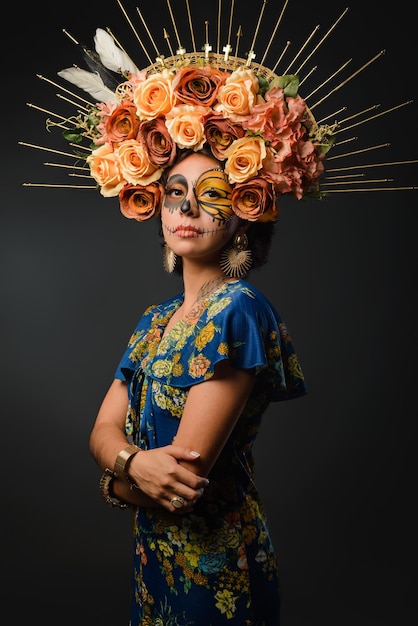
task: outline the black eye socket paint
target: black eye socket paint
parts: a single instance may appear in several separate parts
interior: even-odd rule
[[[187,196],[189,187],[187,180],[182,174],[175,174],[168,179],[165,189],[165,196],[164,203],[165,207],[171,211],[173,211],[181,208]]]

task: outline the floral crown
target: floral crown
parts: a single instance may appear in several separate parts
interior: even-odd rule
[[[207,36],[201,52],[197,53],[188,0],[186,4],[194,52],[187,52],[180,42],[176,23],[169,0],[167,4],[178,41],[178,49],[173,54],[167,30],[162,29],[170,54],[166,57],[160,53],[138,8],[138,12],[157,54],[155,62],[146,54],[151,64],[140,70],[109,30],[97,28],[94,40],[95,50],[82,47],[89,71],[76,66],[58,72],[58,76],[88,93],[95,101],[83,106],[77,103],[78,113],[61,121],[47,120],[47,128],[54,126],[62,128],[64,138],[75,148],[76,169],[81,161],[104,197],[118,197],[121,211],[127,217],[144,222],[160,212],[163,193],[161,175],[173,163],[180,149],[198,151],[206,147],[221,162],[225,177],[232,189],[231,198],[232,209],[241,218],[254,222],[276,221],[278,214],[278,201],[281,195],[288,194],[297,198],[312,197],[321,198],[328,193],[321,185],[325,158],[345,124],[317,122],[311,108],[299,94],[299,72],[281,75],[254,61],[254,41],[245,59],[234,55],[229,41],[221,50],[213,51]],[[145,51],[130,18],[121,3],[117,1]],[[257,34],[266,2],[264,0],[256,30]],[[232,0],[229,20],[232,24],[234,4]],[[222,0],[218,0],[218,19],[219,23]],[[343,16],[345,11],[329,30],[333,30]],[[236,34],[238,43],[241,36],[241,26]],[[380,57],[380,53],[360,69]],[[280,14],[274,33],[280,22]],[[77,41],[63,30],[78,45]]]

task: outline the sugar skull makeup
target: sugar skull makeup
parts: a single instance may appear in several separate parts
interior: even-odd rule
[[[228,221],[234,214],[232,207],[231,198],[232,187],[228,182],[226,176],[222,170],[216,168],[205,171],[201,174],[197,180],[193,188],[193,192],[198,206],[215,220],[222,222]],[[170,210],[174,210],[179,209],[186,214],[190,208],[190,203],[187,197],[189,190],[189,184],[186,178],[181,174],[175,174],[168,179],[165,191],[165,206]]]

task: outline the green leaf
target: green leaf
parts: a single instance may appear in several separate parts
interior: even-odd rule
[[[296,97],[298,93],[299,81],[299,77],[296,75],[286,75],[275,78],[270,85],[270,87],[279,87],[283,88],[286,97]]]

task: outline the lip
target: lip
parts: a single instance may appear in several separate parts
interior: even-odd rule
[[[200,232],[196,227],[189,225],[180,225],[175,228],[174,233],[179,236],[186,237],[195,237],[199,236]]]

